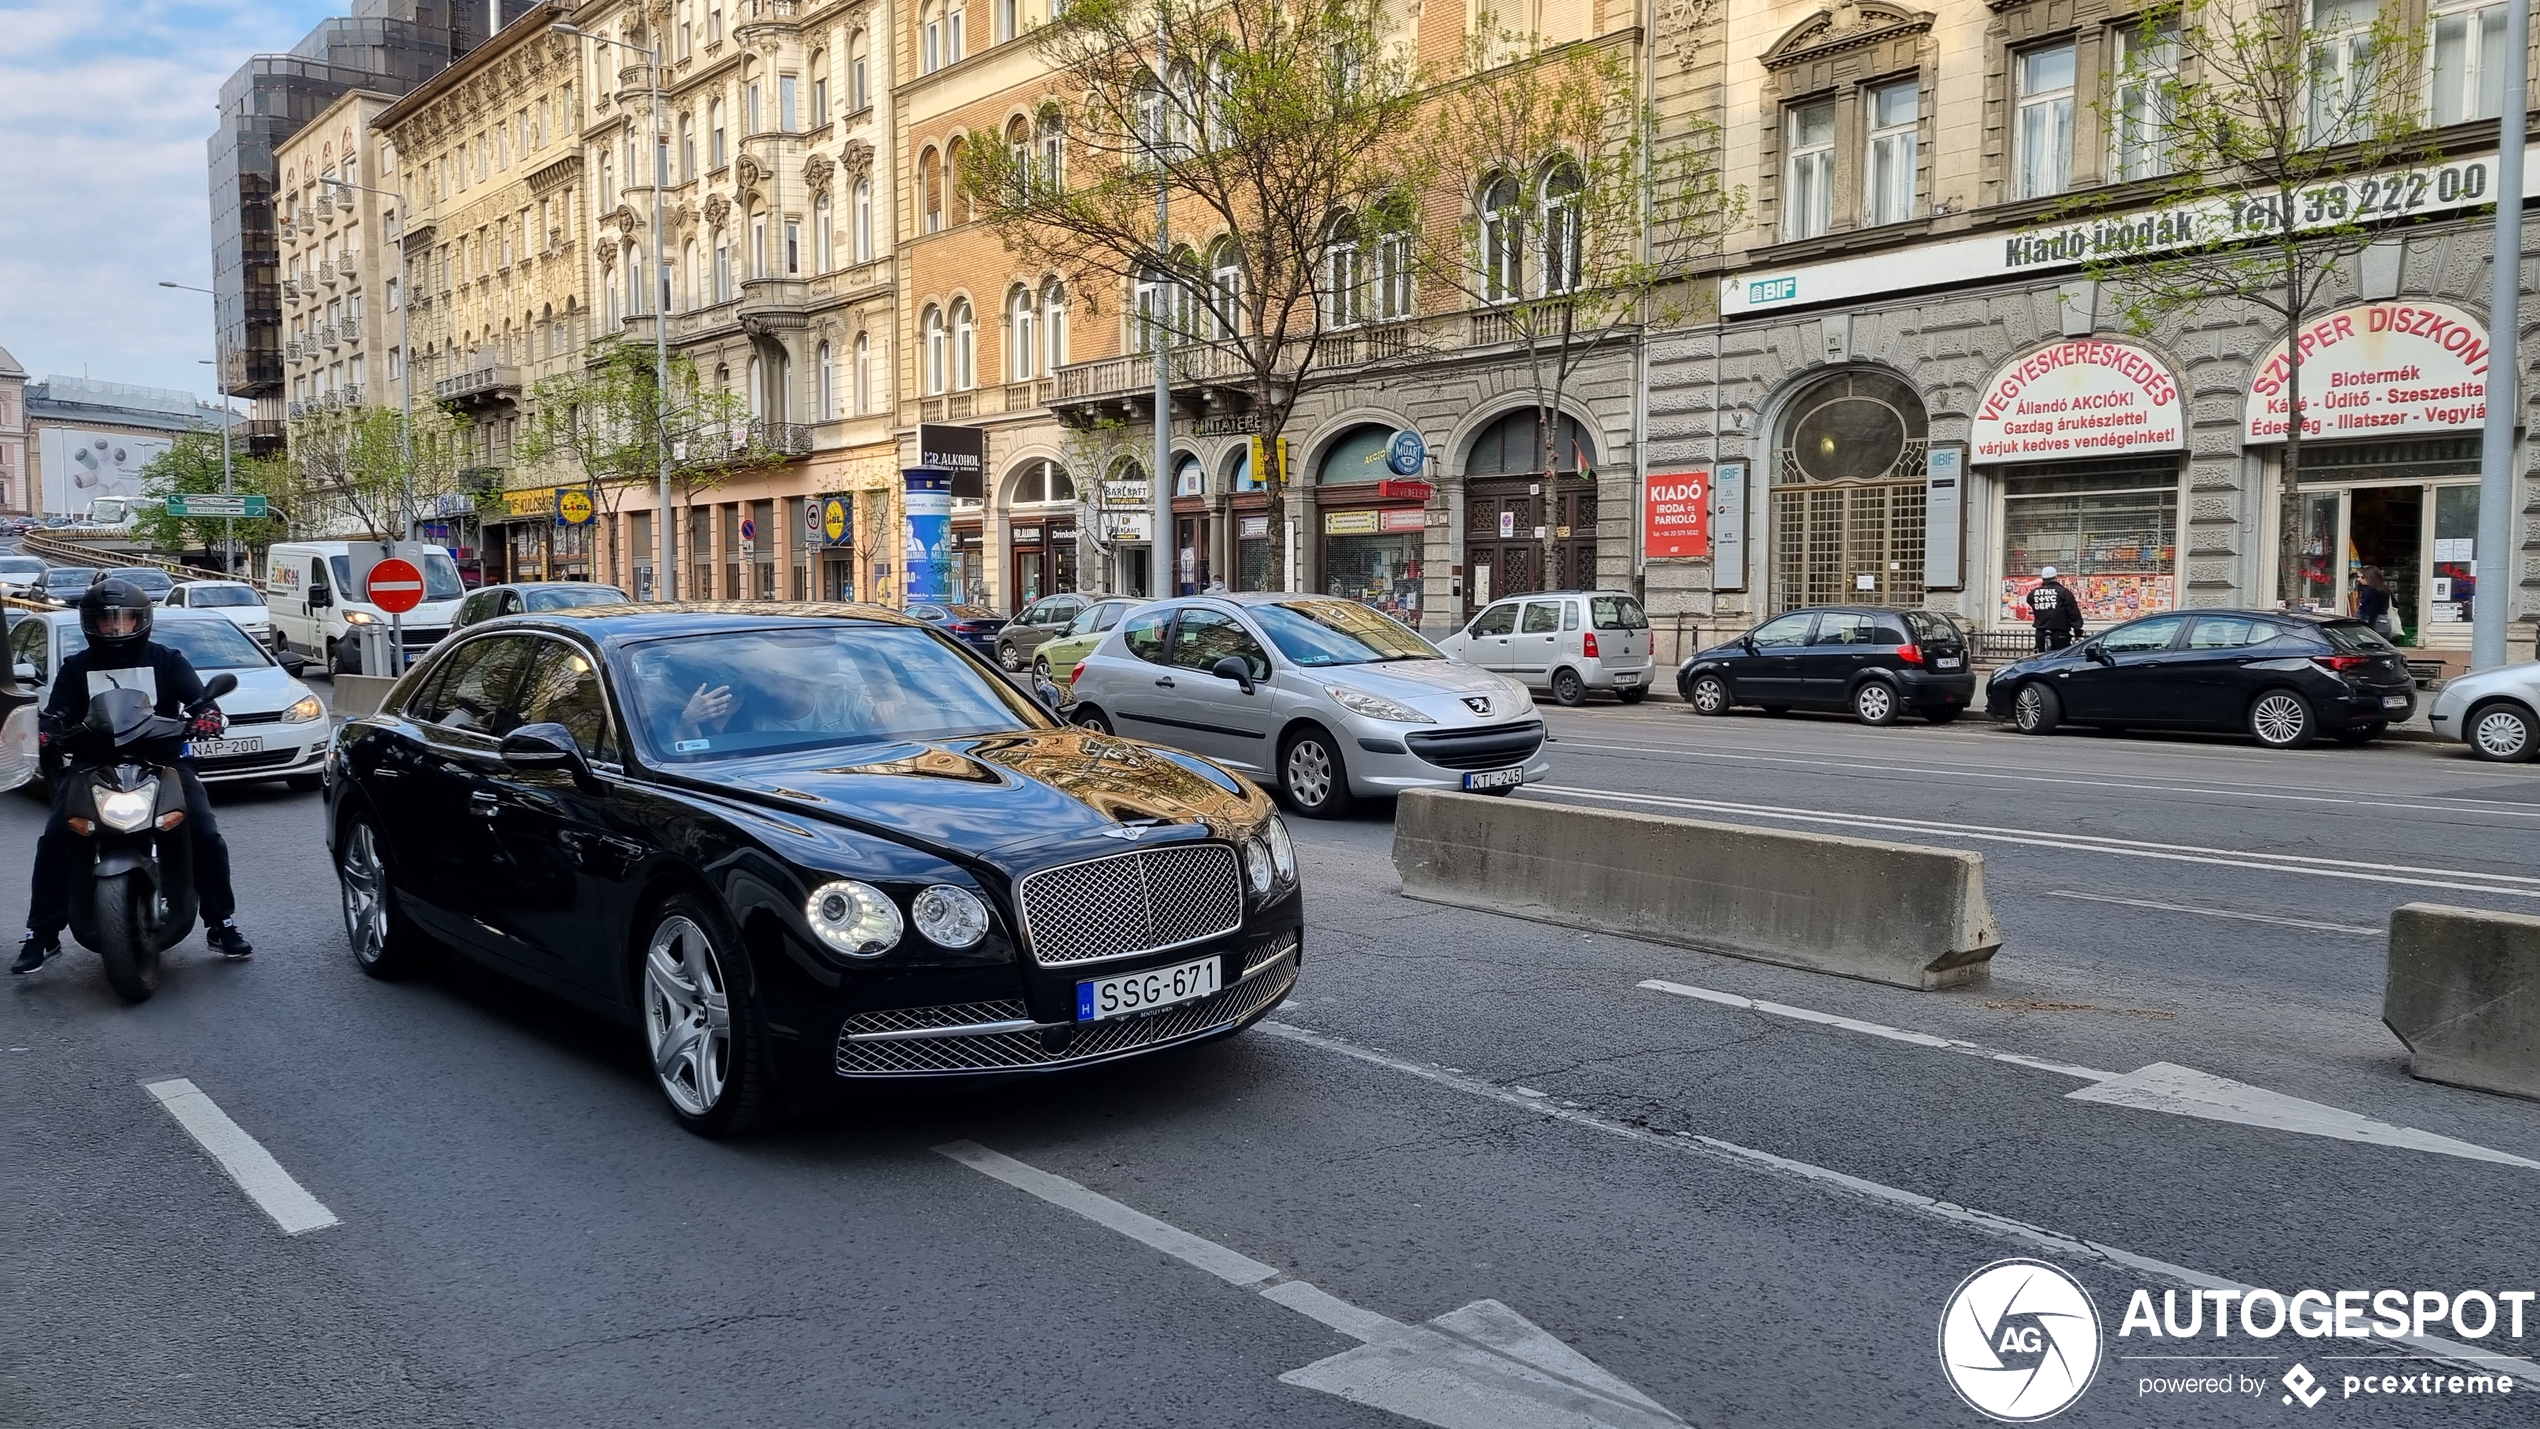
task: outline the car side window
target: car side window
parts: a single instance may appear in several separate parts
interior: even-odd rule
[[[1569,601],[1562,604],[1562,621],[1561,628],[1565,632],[1578,630],[1580,623],[1580,611],[1578,603],[1574,601]]]
[[[309,564],[309,577],[305,588],[308,596],[312,599],[328,589],[326,566],[323,559],[313,558]]]
[[[507,635],[473,641],[454,650],[427,686],[406,708],[407,717],[417,722],[480,735],[498,736],[513,726],[504,722],[512,717],[512,700],[532,650],[532,637]]]
[[[588,654],[557,639],[540,640],[535,662],[517,700],[517,724],[554,723],[565,727],[592,759],[617,762],[619,748],[598,673]]]
[[[1794,613],[1769,621],[1752,632],[1750,639],[1758,648],[1795,648],[1808,644],[1809,629],[1817,617],[1809,613]]]
[[[1519,606],[1513,602],[1489,607],[1474,620],[1470,633],[1475,636],[1506,636],[1514,631]]]
[[[1235,618],[1222,612],[1200,609],[1186,609],[1181,613],[1173,639],[1171,664],[1202,672],[1210,671],[1219,660],[1229,656],[1242,658],[1256,681],[1269,675],[1269,660],[1261,647]]]
[[[464,604],[456,623],[461,626],[477,623],[490,618],[490,609],[495,593],[482,591],[470,595]]]
[[[1098,632],[1107,632],[1116,626],[1130,607],[1118,602],[1109,602],[1099,607],[1096,612],[1096,619],[1093,629]]]
[[[1122,627],[1122,640],[1130,653],[1143,660],[1159,664],[1166,663],[1166,630],[1171,617],[1170,610],[1154,610],[1129,618]]]
[[[520,592],[513,590],[507,590],[501,593],[499,614],[510,615],[522,613],[524,606]]]
[[[2202,616],[2197,619],[2188,639],[2187,648],[2194,650],[2231,649],[2262,645],[2273,640],[2279,631],[2271,623],[2244,617]]]
[[[2167,649],[2187,619],[2183,616],[2162,616],[2139,621],[2110,632],[2101,638],[2101,648],[2112,654],[2143,653]]]
[[[1073,622],[1084,608],[1081,602],[1071,599],[1058,602],[1053,608],[1049,617],[1049,622],[1062,627]]]
[[[13,633],[11,644],[13,661],[22,660],[35,666],[37,683],[49,681],[50,664],[47,626],[42,621],[28,620],[21,623]]]
[[[1535,601],[1526,603],[1521,633],[1549,633],[1560,629],[1560,617],[1561,603],[1552,601]]]
[[[1874,642],[1876,622],[1872,616],[1851,612],[1829,612],[1820,617],[1813,643],[1819,645],[1868,646]]]

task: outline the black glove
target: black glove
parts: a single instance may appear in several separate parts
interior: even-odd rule
[[[196,713],[187,728],[187,737],[195,739],[218,739],[226,730],[226,719],[222,712],[215,706],[206,708]]]

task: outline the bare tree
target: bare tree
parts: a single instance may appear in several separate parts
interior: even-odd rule
[[[459,462],[466,423],[437,404],[427,403],[414,411],[411,432],[402,409],[371,406],[321,409],[291,422],[289,454],[296,473],[296,496],[288,505],[296,526],[315,535],[343,516],[374,535],[402,537],[428,504],[459,489]]]

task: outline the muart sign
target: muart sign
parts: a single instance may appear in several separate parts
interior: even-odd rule
[[[2299,333],[2301,415],[2304,439],[2400,435],[2480,429],[2485,421],[2489,343],[2486,328],[2475,316],[2445,303],[2385,302],[2354,306],[2318,319]],[[2245,411],[2245,442],[2255,444],[2285,441],[2292,414],[2293,368],[2286,343],[2279,341],[2256,363]]]
[[[2142,347],[2119,341],[2091,339],[2059,342],[2011,361],[1993,375],[1979,395],[1970,435],[1971,459],[1978,464],[1999,464],[2182,449],[2185,444],[2183,407],[2177,380],[2160,358]]]

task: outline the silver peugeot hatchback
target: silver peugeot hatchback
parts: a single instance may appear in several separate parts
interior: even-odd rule
[[[1412,630],[1361,603],[1335,597],[1287,593],[1247,593],[1162,600],[1135,609],[1086,657],[1073,684],[1079,723],[1203,755],[1283,791],[1300,813],[1337,818],[1359,797],[1381,797],[1417,788],[1502,792],[1545,777],[1544,728],[1526,686],[1507,676],[1450,660]]]

